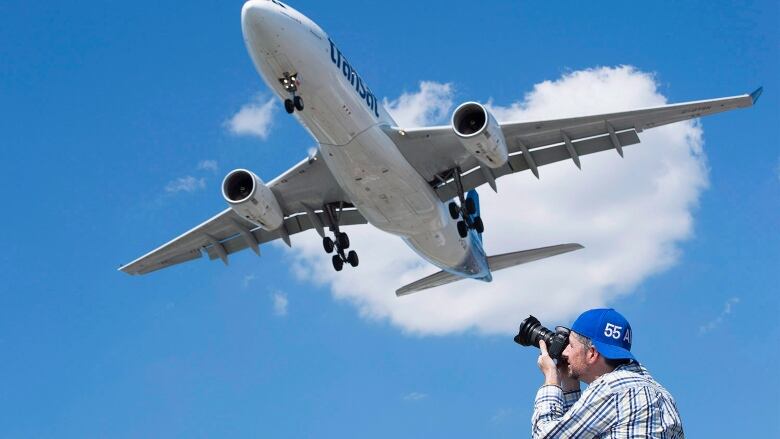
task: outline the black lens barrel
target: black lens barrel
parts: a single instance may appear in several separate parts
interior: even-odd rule
[[[515,342],[524,346],[532,346],[539,347],[539,341],[544,339],[548,353],[552,359],[560,359],[564,350],[568,344],[570,329],[561,326],[556,327],[556,331],[552,331],[541,325],[540,321],[532,315],[521,322],[518,333],[514,338]]]
[[[514,338],[515,342],[524,346],[538,346],[540,339],[544,341],[549,345],[554,335],[554,332],[542,326],[539,320],[533,316],[530,316],[521,322],[518,333]]]

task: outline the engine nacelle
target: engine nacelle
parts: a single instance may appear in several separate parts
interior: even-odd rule
[[[266,186],[260,178],[250,171],[243,169],[236,169],[227,174],[222,183],[222,192],[223,196],[233,210],[240,216],[269,231],[277,229],[283,224],[284,216],[277,200],[271,189]]]
[[[481,104],[474,102],[467,102],[457,107],[452,116],[452,128],[465,148],[478,160],[483,164],[491,168],[498,168],[504,165],[508,159],[508,151],[505,139],[498,123],[491,113]]]

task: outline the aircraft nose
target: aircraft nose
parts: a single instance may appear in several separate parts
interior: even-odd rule
[[[241,24],[245,42],[251,54],[266,52],[266,48],[273,46],[273,42],[276,40],[274,31],[277,27],[277,18],[278,13],[274,8],[274,4],[268,0],[249,0],[242,6]]]
[[[262,26],[263,22],[267,21],[273,13],[275,14],[271,2],[267,0],[250,0],[243,4],[241,16],[242,26],[245,30],[249,28]]]

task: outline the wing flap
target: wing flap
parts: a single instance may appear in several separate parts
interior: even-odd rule
[[[119,270],[132,275],[144,274],[201,257],[203,249],[211,259],[221,258],[227,264],[227,255],[250,247],[259,255],[259,244],[280,238],[289,243],[289,236],[312,227],[306,216],[313,209],[307,206],[339,205],[345,207],[351,207],[350,201],[329,170],[318,152],[303,160],[267,184],[274,193],[286,218],[284,224],[286,228],[273,232],[265,231],[235,213],[229,208],[174,239],[130,263],[120,267]],[[366,222],[358,212],[354,212],[345,215],[339,225],[361,224]],[[319,212],[321,219],[325,215]],[[329,225],[328,221],[321,222]]]
[[[227,255],[277,239],[286,239],[292,235],[315,227],[305,213],[284,219],[284,228],[269,232],[240,217],[233,210],[229,208],[219,214],[175,239],[128,264],[121,266],[119,270],[132,275],[146,274],[164,268],[201,257],[202,251],[212,260],[220,258],[227,264]],[[368,223],[356,209],[346,209],[341,211],[338,225],[343,226]],[[322,211],[315,213],[323,224],[330,224]],[[259,246],[256,251],[259,255]]]
[[[573,159],[568,151],[565,144],[561,144],[542,149],[537,149],[529,152],[538,167],[560,161]],[[610,135],[576,141],[571,142],[578,156],[582,156],[616,148],[610,137]],[[500,168],[489,170],[495,178],[517,172],[521,172],[530,168],[522,153],[515,153],[510,156],[508,163]],[[473,189],[487,182],[487,178],[483,172],[478,172],[482,167],[478,166],[464,173],[461,179],[464,191]],[[457,196],[457,190],[454,181],[450,180],[435,189],[441,201],[449,200]],[[619,144],[623,147],[639,143],[639,138],[635,130],[616,133]]]
[[[154,250],[123,266],[119,270],[132,275],[143,274],[200,257],[200,248],[207,246],[214,240],[218,241],[229,237],[237,233],[234,224],[239,224],[253,229],[254,225],[241,217],[228,208],[213,217]]]
[[[161,258],[154,261],[151,261],[136,268],[128,268],[122,267],[122,271],[135,275],[140,275],[149,273],[170,266],[196,259],[200,258],[202,256],[200,248],[199,248],[183,253]]]
[[[609,130],[608,125],[617,132],[632,129],[638,132],[651,128],[740,108],[750,107],[754,101],[750,94],[731,97],[697,101],[629,111],[553,120],[501,124],[502,130],[512,148],[512,138],[522,138],[524,144],[530,149],[541,147],[546,145],[564,142],[563,133],[572,139],[586,138],[606,134]]]
[[[286,218],[284,224],[287,235],[291,235],[315,228],[307,213]],[[220,242],[227,255],[246,249],[249,245],[248,241],[239,235],[234,235]],[[362,224],[366,224],[367,220],[355,209],[346,209],[341,212],[338,222],[339,226],[345,226]],[[284,232],[280,230],[268,231],[259,228],[250,231],[259,244],[269,242],[277,239],[284,238]],[[221,258],[220,253],[214,244],[205,248],[206,253],[211,260]],[[313,212],[319,217],[322,224],[330,224],[324,212]]]
[[[760,88],[753,93],[738,96],[689,102],[628,111],[578,117],[537,121],[500,123],[510,154],[522,152],[521,144],[535,155],[538,149],[563,144],[568,140],[581,146],[589,145],[581,142],[596,137],[609,136],[613,133],[628,132],[637,133],[649,128],[751,106],[755,103],[761,93]],[[449,125],[406,129],[397,127],[386,127],[386,133],[391,137],[410,164],[429,182],[434,182],[456,167],[467,170],[477,167],[479,162],[465,150]],[[491,171],[497,176],[510,173],[500,169]],[[545,152],[560,155],[563,149]],[[519,170],[510,164],[509,169]],[[627,145],[621,141],[619,146]]]

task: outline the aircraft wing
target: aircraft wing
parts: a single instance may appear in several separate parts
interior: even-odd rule
[[[118,270],[135,275],[144,274],[198,258],[205,254],[212,260],[220,259],[227,265],[229,254],[249,248],[259,255],[259,244],[282,238],[289,245],[289,236],[312,228],[321,233],[323,226],[330,226],[330,217],[321,210],[326,203],[346,206],[338,212],[338,226],[361,224],[368,222],[351,204],[318,154],[301,162],[267,184],[276,196],[285,216],[283,226],[274,231],[267,231],[241,217],[229,208],[167,243],[128,264]]]
[[[501,176],[530,169],[539,178],[538,167],[563,160],[572,160],[579,168],[581,156],[615,148],[622,157],[623,147],[641,142],[637,134],[647,129],[739,108],[751,107],[762,92],[760,88],[750,94],[724,98],[690,102],[622,112],[552,120],[505,123],[500,124],[510,155],[508,162],[497,170],[482,166],[462,145],[450,125],[432,127],[405,129],[397,127],[388,127],[384,130],[394,141],[411,165],[428,181],[434,185],[441,200],[445,201],[457,196],[455,185],[451,178],[450,171],[457,167],[461,168],[463,189],[467,191],[488,182],[495,189],[495,179]]]

